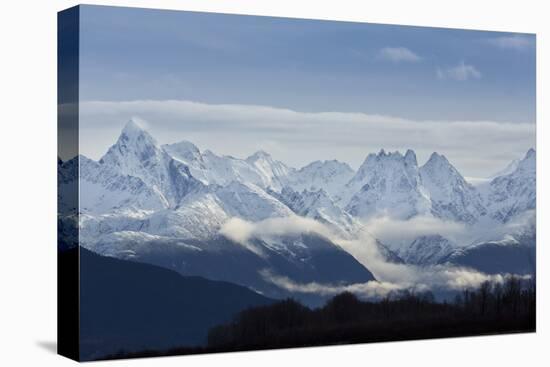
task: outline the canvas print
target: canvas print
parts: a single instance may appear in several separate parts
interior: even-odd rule
[[[93,360],[497,334],[535,331],[536,275],[536,133],[535,83],[536,36],[530,34],[98,6],[79,6],[59,13],[59,142],[58,175],[59,353],[78,360]]]

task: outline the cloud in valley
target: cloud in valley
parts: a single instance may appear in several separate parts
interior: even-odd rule
[[[237,242],[247,242],[251,239],[257,237],[267,237],[287,235],[294,235],[313,232],[328,238],[334,238],[334,233],[324,225],[312,219],[294,215],[289,217],[271,218],[256,222],[251,222],[235,217],[232,218],[225,223],[220,230],[220,233],[230,239]]]
[[[439,234],[449,239],[456,241],[467,229],[463,223],[447,221],[430,216],[416,216],[407,220],[394,219],[387,216],[372,218],[365,223],[365,229],[369,231],[374,237],[379,239],[385,243],[409,243],[420,236]]]
[[[389,262],[381,255],[375,238],[372,234],[382,235],[395,231],[405,232],[411,237],[438,230],[458,234],[466,229],[455,224],[445,223],[436,223],[425,218],[415,220],[392,222],[386,219],[370,223],[357,239],[351,240],[341,239],[325,225],[309,218],[293,216],[282,218],[272,218],[253,223],[237,218],[232,218],[221,228],[220,233],[256,253],[266,256],[259,246],[251,244],[251,238],[267,238],[286,235],[297,235],[303,233],[317,233],[327,238],[350,254],[371,271],[377,280],[368,282],[345,285],[325,284],[317,282],[301,283],[266,269],[262,270],[260,274],[264,279],[279,287],[292,292],[330,296],[346,291],[354,293],[363,298],[382,298],[392,292],[403,290],[412,290],[419,291],[445,289],[458,290],[479,286],[483,281],[503,282],[509,275],[488,275],[475,270],[445,264],[424,267]],[[430,224],[436,227],[430,230]],[[384,228],[376,229],[377,225]]]

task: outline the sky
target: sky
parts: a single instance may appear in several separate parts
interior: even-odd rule
[[[369,152],[415,149],[421,164],[434,151],[444,154],[466,176],[485,177],[501,169],[511,160],[522,157],[528,149],[535,146],[535,59],[535,35],[523,34],[342,22],[110,7],[84,6],[81,10],[80,57],[80,147],[83,154],[97,160],[116,139],[123,125],[131,118],[136,118],[163,144],[189,139],[202,150],[209,149],[217,153],[245,157],[262,148],[291,166],[300,167],[316,159],[339,159],[357,168]]]

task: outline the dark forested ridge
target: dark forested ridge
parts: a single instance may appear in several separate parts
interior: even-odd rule
[[[209,347],[217,349],[254,349],[350,343],[459,336],[508,332],[526,332],[535,330],[535,292],[534,283],[520,281],[516,278],[510,278],[504,285],[484,283],[475,291],[465,291],[458,295],[453,303],[436,303],[431,293],[415,294],[406,292],[394,298],[387,298],[377,302],[365,302],[350,293],[343,293],[330,300],[323,308],[311,310],[292,300],[286,300],[272,305],[255,308],[241,312],[232,323],[213,328],[209,334]]]
[[[207,346],[198,348],[176,348],[162,352],[149,350],[137,353],[113,355],[109,358],[120,358],[233,351],[298,347],[419,339],[466,336],[535,331],[536,317],[535,313],[536,295],[534,282],[510,278],[503,284],[483,283],[477,290],[466,290],[458,294],[453,302],[436,302],[432,294],[403,292],[375,302],[363,301],[350,293],[343,293],[331,299],[322,308],[311,309],[292,299],[287,299],[268,305],[250,308],[237,314],[232,322],[214,327],[209,332]]]
[[[149,349],[164,350],[174,346],[183,345],[194,346],[205,345],[208,331],[213,326],[229,321],[238,312],[249,307],[268,304],[274,301],[244,287],[225,282],[213,281],[198,277],[184,277],[173,271],[155,266],[101,256],[80,247],[80,360],[99,359],[122,350],[129,352]],[[74,251],[74,262],[78,261],[76,248],[68,251]]]

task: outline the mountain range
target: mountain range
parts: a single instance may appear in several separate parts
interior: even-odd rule
[[[499,175],[478,186],[471,185],[444,155],[434,152],[424,165],[419,165],[414,151],[370,153],[356,172],[345,163],[334,160],[313,162],[299,169],[288,166],[261,150],[244,159],[202,151],[189,141],[162,146],[134,121],[129,121],[114,144],[98,162],[81,155],[65,162],[58,161],[61,196],[73,179],[78,179],[80,187],[80,241],[83,246],[100,254],[147,262],[173,269],[185,275],[197,275],[244,285],[272,297],[281,297],[293,292],[276,288],[265,274],[276,274],[297,282],[322,282],[342,285],[375,280],[375,275],[340,246],[334,238],[354,239],[365,235],[365,222],[382,216],[404,221],[421,216],[460,224],[466,227],[497,226],[515,228],[499,237],[479,242],[457,244],[442,235],[420,236],[407,246],[390,250],[383,244],[386,255],[397,261],[422,266],[444,263],[454,263],[479,269],[487,268],[474,261],[463,261],[466,255],[472,257],[480,245],[494,255],[483,254],[486,263],[504,247],[486,245],[508,238],[511,245],[534,247],[534,228],[519,242],[517,228],[509,225],[526,216],[534,216],[536,205],[535,151],[531,148],[522,159],[512,163]],[[79,168],[78,178],[74,174],[76,164]],[[59,201],[75,206],[61,197]]]

